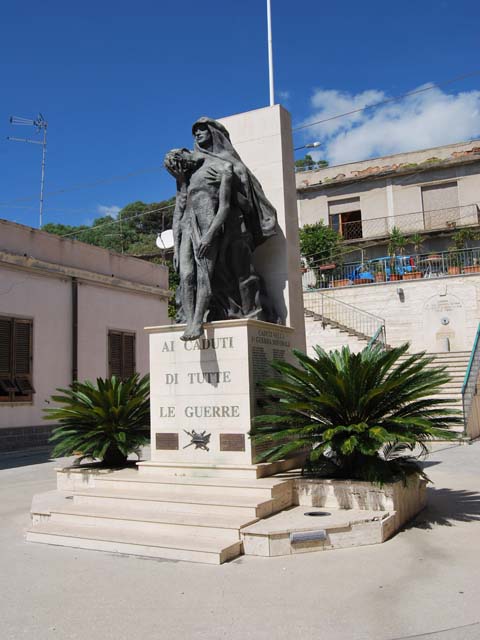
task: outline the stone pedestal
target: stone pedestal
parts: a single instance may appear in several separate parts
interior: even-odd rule
[[[282,360],[291,359],[291,340],[294,332],[291,328],[253,320],[240,319],[205,324],[205,336],[199,340],[183,342],[180,338],[184,330],[183,324],[147,328],[150,338],[151,406],[151,463],[141,463],[145,467],[161,464],[168,468],[194,471],[223,470],[226,475],[252,475],[258,478],[298,464],[298,460],[277,464],[256,465],[256,450],[248,434],[252,426],[252,418],[265,406],[265,393],[258,383],[276,374],[269,364],[273,359]]]

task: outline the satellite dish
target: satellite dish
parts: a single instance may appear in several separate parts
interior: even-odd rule
[[[157,236],[156,243],[157,247],[163,250],[169,249],[173,247],[174,245],[173,231],[171,229],[167,229]]]

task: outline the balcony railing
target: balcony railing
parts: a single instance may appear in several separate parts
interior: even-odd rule
[[[480,247],[476,248],[445,252],[408,255],[387,256],[362,262],[353,262],[341,265],[333,263],[315,265],[311,268],[304,270],[302,277],[303,288],[306,292],[315,289],[320,289],[365,284],[372,284],[392,281],[444,277],[465,274],[480,273]]]
[[[341,226],[341,234],[345,240],[387,237],[394,226],[398,228],[402,233],[413,233],[423,231],[431,231],[447,229],[454,229],[459,227],[476,225],[480,223],[479,209],[475,203],[469,205],[426,211],[415,212],[387,217],[371,218],[373,219],[364,218],[360,221],[344,222]]]

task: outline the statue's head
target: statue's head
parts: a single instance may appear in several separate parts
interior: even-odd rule
[[[192,131],[196,144],[202,149],[210,150],[212,146],[212,135],[209,128],[208,124],[205,122],[197,122],[192,129]]]
[[[173,149],[167,153],[164,159],[164,165],[165,167],[173,177],[177,178],[181,176],[188,176],[194,171],[197,166],[198,162],[193,153],[189,150],[185,148]]]
[[[233,149],[231,145],[229,134],[223,124],[209,117],[202,116],[192,125],[192,132],[195,142],[195,149],[201,152],[204,151],[216,153],[222,150],[229,149]]]

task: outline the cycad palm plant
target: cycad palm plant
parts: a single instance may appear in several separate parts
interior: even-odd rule
[[[53,458],[81,453],[80,461],[86,458],[100,459],[105,466],[122,466],[130,453],[139,453],[140,447],[149,441],[150,410],[149,403],[149,380],[148,375],[140,379],[138,373],[123,381],[115,376],[106,379],[98,378],[96,386],[90,381],[76,382],[68,389],[57,389],[63,395],[53,395],[51,400],[61,406],[45,409],[45,419],[58,421],[59,425],[54,428],[50,441],[56,444],[52,452]]]
[[[279,376],[263,384],[274,398],[267,414],[256,418],[252,436],[255,444],[262,445],[263,452],[258,461],[273,461],[298,453],[306,453],[305,468],[345,478],[360,479],[381,483],[416,472],[425,477],[417,460],[411,455],[417,446],[422,454],[428,451],[426,444],[429,440],[456,438],[449,428],[462,422],[457,413],[447,409],[449,399],[433,398],[450,378],[442,367],[427,367],[433,360],[423,352],[401,358],[407,352],[409,344],[386,351],[380,346],[368,347],[358,354],[352,353],[348,347],[329,353],[315,346],[316,358],[311,358],[298,351],[294,352],[299,362],[300,367],[281,361],[272,364]]]

